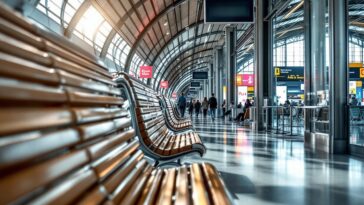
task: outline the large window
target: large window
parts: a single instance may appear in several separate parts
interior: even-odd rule
[[[304,66],[304,42],[302,34],[301,36],[297,36],[282,40],[276,43],[273,50],[273,65],[274,67],[278,66]]]

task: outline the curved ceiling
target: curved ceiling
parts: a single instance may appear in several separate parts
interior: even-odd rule
[[[204,24],[203,17],[203,0],[157,0],[131,1],[133,0],[106,1],[96,0],[95,2],[104,14],[108,15],[121,35],[132,45],[126,61],[125,68],[126,72],[131,71],[138,74],[139,68],[132,63],[135,54],[141,57],[146,64],[154,66],[154,80],[149,81],[154,89],[159,89],[159,84],[161,80],[170,80],[180,72],[179,68],[182,61],[188,57],[190,61],[197,59],[204,61],[209,60],[200,56],[212,55],[212,50],[215,46],[222,45],[224,41],[224,31],[225,25]],[[239,25],[237,29],[241,29],[244,25]],[[190,67],[185,68],[187,71]],[[206,52],[200,53],[204,50]]]
[[[43,3],[43,10],[49,10],[59,18],[63,34],[69,37],[77,28],[90,7],[95,8],[105,20],[98,23],[97,30],[92,38],[96,54],[103,58],[110,56],[113,61],[118,61],[118,69],[135,74],[138,73],[139,65],[145,64],[154,66],[154,79],[147,82],[155,89],[159,89],[160,80],[169,80],[174,89],[185,74],[196,68],[196,64],[204,63],[210,64],[212,56],[213,48],[224,44],[224,33],[225,25],[204,24],[203,0],[44,0],[33,2],[34,6],[38,8]],[[275,40],[284,39],[290,36],[298,35],[303,33],[303,0],[289,0],[287,1],[277,1],[273,6],[276,12],[274,18]],[[238,65],[252,56],[254,49],[254,24],[249,24],[237,25],[238,32],[237,49]],[[362,34],[363,20],[362,16],[363,6],[362,1],[354,0],[349,0],[349,17],[351,30],[359,28],[357,34]],[[97,42],[98,36],[104,36],[101,42]],[[202,66],[198,69],[206,69],[208,65]],[[104,30],[109,29],[104,35],[100,30]],[[54,18],[49,14],[48,18]],[[86,31],[83,35],[87,37]]]

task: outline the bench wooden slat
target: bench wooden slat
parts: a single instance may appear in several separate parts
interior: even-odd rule
[[[118,145],[125,143],[128,140],[132,139],[135,135],[135,131],[131,129],[131,130],[125,132],[117,133],[114,134],[110,136],[107,137],[109,138],[99,143],[93,145],[88,148],[89,153],[92,159],[94,160],[98,158],[107,153]]]
[[[134,181],[134,183],[129,189],[129,190],[125,196],[123,198],[119,204],[136,204],[136,203],[139,199],[139,197],[144,188],[145,184],[147,181],[152,171],[153,170],[151,166],[146,166],[144,170],[142,172],[141,176],[136,179],[138,180]]]
[[[64,126],[72,123],[72,117],[71,113],[68,109],[64,108],[44,108],[40,109],[32,108],[8,108],[2,107],[0,110],[0,136],[3,135],[13,134],[21,132],[34,130],[54,127],[57,126]]]
[[[85,170],[81,170],[78,172],[73,174],[62,182],[49,190],[48,192],[36,198],[29,203],[31,204],[52,204],[63,205],[70,204],[78,198],[89,188],[97,182],[97,178],[90,168]]]
[[[80,142],[80,139],[77,130],[70,128],[62,130],[50,132],[50,133],[33,132],[17,136],[12,136],[5,138],[0,138],[0,171],[16,165],[23,164],[28,161],[36,158],[50,153],[69,146],[74,145]],[[33,149],[36,147],[38,149]]]
[[[51,182],[65,175],[71,171],[87,163],[89,160],[85,151],[76,151],[47,161],[43,163],[33,166],[30,168],[22,170],[18,172],[13,173],[4,178],[0,182],[0,188],[2,191],[2,197],[0,197],[0,204],[6,204],[14,200],[19,198],[23,195],[29,193],[39,187],[46,185]]]
[[[102,158],[99,160],[101,161],[94,165],[95,166],[95,170],[97,174],[100,179],[103,179],[108,176],[122,164],[131,154],[137,150],[138,146],[137,141],[133,141],[133,142],[126,146],[121,145],[116,148],[107,154]],[[115,185],[119,184],[118,183],[118,181],[122,179],[121,176],[123,176],[127,174],[130,167],[128,166],[124,166],[126,170],[122,169],[120,169],[116,172],[121,174],[116,174],[105,182],[105,188],[109,191],[115,188]],[[136,163],[142,156],[142,152],[137,152],[132,158],[133,160],[134,158]]]
[[[126,110],[119,108],[103,108],[97,107],[99,108],[76,108],[72,109],[78,123],[84,123],[96,121],[104,120],[122,117],[126,117],[128,114],[127,110]]]
[[[192,193],[189,193],[188,175],[188,171],[186,167],[184,166],[178,170],[178,172],[176,182],[176,194],[175,205],[183,205],[190,204],[190,194]]]
[[[0,51],[2,51],[12,55],[17,56],[21,58],[36,62],[37,63],[44,65],[50,65],[51,63],[51,59],[48,53],[41,51],[34,47],[30,45],[17,40],[4,34],[0,33]]]
[[[0,77],[0,100],[15,101],[31,101],[49,103],[63,103],[67,101],[67,97],[63,89],[43,85],[37,84],[33,84],[16,80],[3,78]]]
[[[112,200],[114,203],[115,204],[120,204],[122,199],[123,199],[126,194],[130,189],[135,181],[140,175],[145,168],[146,166],[150,166],[145,160],[141,160],[132,171],[128,173],[125,180],[121,183],[120,183],[113,193],[112,196]]]
[[[4,19],[0,19],[0,32],[1,32],[9,36],[11,36],[19,40],[36,47],[41,47],[44,45],[43,42],[42,38],[39,37],[24,29],[17,26],[11,22],[8,22],[10,21]]]
[[[22,80],[46,84],[55,85],[59,84],[59,78],[56,73],[54,69],[43,66],[39,64],[34,63],[30,61],[0,52],[0,65],[1,63],[0,75],[3,76],[10,77]]]
[[[198,204],[205,205],[211,204],[210,203],[206,190],[204,183],[204,181],[201,169],[200,168],[199,164],[194,164],[192,165],[191,166],[190,174],[191,176],[191,184],[192,188],[191,192],[194,193],[194,201],[198,202]]]
[[[101,186],[96,186],[90,191],[86,192],[86,194],[79,199],[75,204],[83,205],[96,204],[100,204],[106,199],[107,195],[108,194],[101,190],[104,188]]]
[[[217,176],[218,174],[215,168],[209,164],[202,164],[203,172],[204,172],[206,177],[205,177],[207,181],[208,189],[207,189],[210,196],[216,204],[230,204],[230,202],[226,195],[225,189],[226,189],[221,181]]]
[[[164,172],[160,169],[155,169],[150,176],[148,181],[147,182],[138,202],[138,204],[153,204],[155,201],[158,195],[157,195],[159,190],[160,190],[161,183]]]
[[[93,104],[98,105],[96,104],[113,105],[122,105],[123,101],[121,98],[117,97],[101,95],[94,94],[76,91],[67,88],[67,93],[69,101],[74,104]]]
[[[156,203],[157,204],[169,205],[172,204],[172,197],[174,194],[175,180],[176,174],[176,170],[174,169],[167,169],[166,171],[165,169],[165,174],[162,182],[161,187],[163,187],[163,191],[159,192],[159,194]]]

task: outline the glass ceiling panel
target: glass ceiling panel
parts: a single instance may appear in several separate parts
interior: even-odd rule
[[[113,39],[108,49],[107,58],[108,58],[115,62],[114,63],[122,68],[124,68],[125,67],[126,57],[129,53],[130,49],[130,47],[123,39],[119,34],[116,34]]]
[[[62,0],[42,0],[37,4],[36,8],[40,11],[59,24],[61,24],[61,10],[63,2]]]
[[[80,7],[84,0],[68,0],[65,5],[65,9],[63,18],[61,9],[64,2],[63,0],[40,0],[37,5],[36,8],[43,13],[60,25],[62,24],[62,17],[63,19],[64,27],[66,28],[74,15],[79,7]]]
[[[81,18],[75,28],[74,33],[77,36],[91,45],[94,43],[92,43],[93,37],[97,31],[97,30],[101,23],[105,20],[97,10],[92,6],[90,6]]]

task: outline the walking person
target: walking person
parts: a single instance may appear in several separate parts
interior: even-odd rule
[[[210,110],[210,114],[213,122],[215,119],[215,114],[217,107],[217,100],[214,96],[214,94],[213,92],[211,97],[210,97],[208,102]]]
[[[201,103],[198,99],[197,102],[196,102],[194,107],[195,109],[195,114],[197,118],[198,118],[201,108]]]
[[[225,117],[226,107],[226,100],[223,100],[223,102],[221,106],[223,115],[220,117]]]
[[[202,103],[203,115],[204,118],[206,118],[208,109],[208,102],[207,97],[204,97],[204,99]]]
[[[194,101],[193,103],[192,98],[189,104],[189,109],[188,109],[190,117],[192,118],[193,111],[194,105]]]
[[[178,105],[179,111],[181,115],[182,119],[184,116],[186,108],[186,104],[187,102],[185,96],[184,98],[184,93],[181,93],[181,95],[178,100]]]

